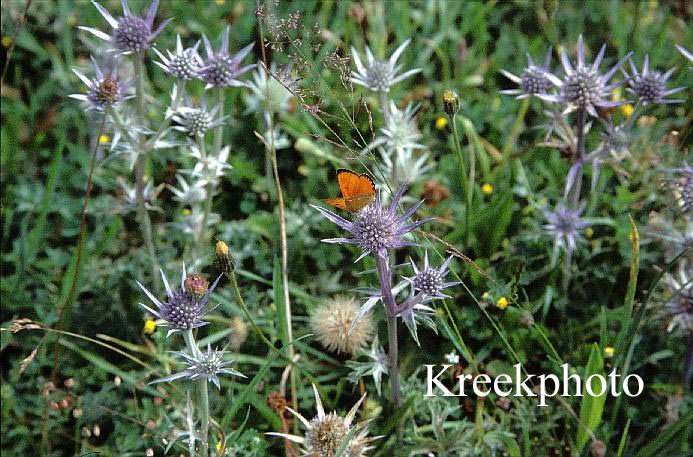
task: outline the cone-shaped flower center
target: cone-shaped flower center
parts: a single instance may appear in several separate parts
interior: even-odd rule
[[[368,206],[359,212],[353,223],[353,233],[357,244],[363,251],[378,252],[390,247],[397,238],[397,224],[395,218],[391,215],[389,211],[373,206]]]
[[[563,86],[563,96],[567,102],[583,108],[591,104],[598,103],[605,89],[598,72],[589,67],[578,67],[574,73],[568,76]]]
[[[658,72],[653,72],[640,75],[634,75],[630,85],[633,91],[637,95],[641,98],[643,102],[651,103],[656,101],[663,97],[666,89],[664,84],[661,79],[661,74]]]
[[[520,83],[523,93],[528,94],[545,94],[551,89],[552,85],[548,78],[546,77],[545,73],[541,68],[534,66],[530,66],[525,68],[521,76],[521,83]]]
[[[442,289],[443,283],[443,279],[438,269],[430,268],[425,268],[416,275],[413,281],[415,289],[419,290],[429,295],[434,295]]]
[[[149,46],[148,40],[151,34],[151,29],[143,19],[136,16],[128,15],[118,20],[118,26],[115,30],[115,41],[119,49],[126,51],[131,51],[138,52],[143,49],[147,49]]]

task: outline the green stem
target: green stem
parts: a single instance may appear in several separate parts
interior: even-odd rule
[[[577,109],[577,160],[584,161],[585,157],[585,126],[587,113],[585,109]],[[572,209],[575,210],[578,208],[579,204],[581,185],[582,182],[584,163],[579,169],[576,176],[573,185],[569,190],[568,198]]]
[[[201,443],[200,452],[200,456],[207,457],[209,454],[208,433],[209,425],[209,400],[207,384],[207,380],[205,379],[198,382],[199,390],[199,403],[198,408],[201,412],[200,433],[198,437]],[[186,346],[191,356],[191,357],[198,358],[200,351],[194,339],[193,332],[191,329],[183,333]]]
[[[176,92],[176,95],[170,107],[171,115],[163,121],[157,131],[148,142],[146,146],[147,151],[151,150],[167,129],[170,125],[172,120],[173,115],[177,110],[185,92],[186,80],[179,80],[179,85]]]
[[[159,268],[153,242],[151,220],[145,205],[144,192],[145,185],[144,180],[145,168],[147,160],[148,152],[146,148],[146,141],[144,136],[139,128],[137,135],[137,140],[138,154],[135,166],[136,182],[136,191],[137,213],[142,225],[142,233],[147,251],[152,267],[152,277],[158,291],[161,287],[161,281],[156,273]],[[144,127],[145,112],[144,103],[144,56],[142,52],[136,54],[135,63],[137,122],[139,126]]]
[[[250,322],[253,329],[260,337],[272,352],[276,352],[277,350],[273,343],[269,340],[258,326],[257,326],[243,300],[236,278],[234,271],[227,271],[224,275],[228,278],[232,288],[236,302],[241,308],[249,322]]]
[[[467,179],[467,169],[462,152],[460,138],[457,126],[456,118],[457,118],[456,114],[451,116],[451,120],[455,149],[458,157],[460,170],[459,177],[461,187],[467,204],[465,211],[464,247],[467,248],[469,236],[469,214],[471,210],[471,193],[469,189],[469,182]]]
[[[398,409],[401,405],[401,400],[400,383],[398,369],[398,345],[397,324],[397,320],[396,316],[388,316],[386,317],[388,333],[388,348],[389,366],[391,386],[393,398],[393,404]]]

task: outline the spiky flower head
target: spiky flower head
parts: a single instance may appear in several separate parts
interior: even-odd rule
[[[206,188],[206,183],[199,181],[194,181],[190,185],[184,177],[179,174],[176,174],[176,178],[179,184],[180,188],[177,188],[167,184],[168,189],[174,194],[174,199],[182,203],[189,205],[205,200],[207,193]]]
[[[165,50],[168,56],[163,55],[155,47],[154,51],[159,57],[160,61],[153,62],[168,73],[181,80],[190,80],[196,78],[199,71],[203,64],[203,62],[198,52],[200,41],[196,42],[194,46],[187,49],[183,47],[180,35],[177,36],[175,53],[169,50]]]
[[[126,95],[126,91],[130,86],[130,82],[124,83],[119,81],[117,73],[118,65],[118,59],[114,58],[110,73],[105,76],[96,60],[92,58],[92,64],[94,69],[95,77],[91,79],[88,78],[77,69],[72,69],[76,76],[86,85],[87,89],[86,94],[74,94],[68,95],[72,98],[88,102],[87,110],[103,111],[109,108],[114,107],[123,101],[132,98],[132,95]]]
[[[184,378],[194,381],[197,380],[205,380],[212,383],[220,390],[219,375],[229,375],[243,377],[247,377],[236,370],[226,367],[234,361],[232,360],[224,360],[224,356],[229,352],[221,350],[212,350],[208,343],[207,351],[203,352],[194,347],[195,354],[192,356],[183,352],[171,352],[182,358],[187,367],[185,370],[155,381],[149,384],[164,382],[169,382],[177,379]]]
[[[382,135],[377,137],[373,142],[364,149],[364,152],[372,150],[380,146],[384,146],[389,151],[396,151],[406,149],[420,149],[424,147],[419,142],[421,135],[418,129],[415,117],[418,107],[410,103],[404,110],[400,110],[397,106],[394,101],[390,101],[389,114],[387,118],[385,127],[380,129]]]
[[[310,319],[310,326],[318,341],[328,350],[342,354],[355,355],[362,349],[366,347],[372,338],[375,330],[370,315],[363,317],[352,329],[352,323],[359,310],[360,306],[353,297],[338,296],[321,303],[313,312]]]
[[[614,125],[613,123],[609,123],[605,126],[605,130],[601,133],[602,143],[601,152],[609,155],[618,160],[622,159],[630,153],[630,148],[634,138],[628,124],[622,124]]]
[[[203,34],[203,40],[207,56],[202,67],[197,76],[206,83],[206,89],[214,87],[237,87],[245,85],[237,78],[243,74],[256,66],[254,64],[241,67],[241,62],[252,49],[255,43],[252,43],[243,48],[236,54],[229,54],[229,26],[227,26],[222,35],[219,51],[215,53],[209,39]]]
[[[116,19],[102,6],[98,2],[93,2],[93,4],[113,29],[112,35],[109,35],[97,29],[89,27],[78,27],[93,34],[97,37],[107,41],[113,45],[114,49],[122,53],[136,52],[138,53],[149,48],[154,39],[172,19],[167,19],[160,24],[158,28],[152,30],[153,24],[158,6],[160,0],[153,0],[144,18],[133,15],[128,5],[127,0],[121,0],[123,12],[123,16]]]
[[[244,95],[247,106],[247,112],[251,112],[266,113],[270,115],[276,114],[280,116],[286,115],[290,109],[293,96],[291,92],[274,76],[279,74],[276,65],[272,63],[268,72],[259,62],[256,69],[252,74],[252,81],[247,83],[247,86],[251,92]],[[286,69],[283,73],[288,74],[290,70]]]
[[[168,334],[181,330],[189,330],[209,324],[202,319],[220,305],[209,306],[209,297],[219,281],[219,276],[202,296],[198,296],[187,289],[186,284],[187,273],[184,265],[181,280],[180,290],[176,291],[172,290],[162,269],[161,274],[165,286],[167,298],[164,302],[159,301],[154,295],[139,282],[137,283],[147,296],[157,306],[155,310],[141,303],[139,304],[154,316],[165,321],[169,329]]]
[[[558,204],[553,212],[545,211],[544,216],[547,222],[544,226],[545,231],[553,237],[555,242],[555,249],[562,249],[569,253],[575,249],[578,241],[582,239],[580,232],[591,225],[588,221],[584,220],[581,215],[587,205],[583,202],[577,209],[570,209],[562,203]]]
[[[192,104],[188,102],[188,106],[179,107],[172,116],[172,120],[177,124],[172,128],[186,133],[189,137],[196,138],[203,137],[208,130],[222,125],[230,117],[227,115],[215,119],[221,108],[221,103],[208,110],[207,108],[206,98],[203,98],[201,106],[191,106]]]
[[[411,284],[414,291],[422,294],[421,299],[448,298],[452,298],[448,295],[442,293],[442,290],[459,284],[459,282],[445,282],[445,278],[448,273],[448,268],[453,256],[447,258],[439,268],[431,267],[429,263],[427,251],[425,251],[423,268],[419,269],[410,257],[410,263],[415,274],[413,278],[403,278]]]
[[[680,208],[684,213],[693,214],[693,167],[685,163],[683,167],[682,167],[669,170],[672,176],[667,179],[666,184],[673,191]]]
[[[303,455],[317,457],[333,457],[349,434],[354,431],[342,456],[347,457],[364,457],[368,451],[374,447],[369,444],[380,437],[368,437],[368,420],[352,425],[355,415],[366,396],[365,393],[361,398],[351,409],[345,417],[341,417],[334,411],[328,414],[325,413],[317,388],[313,385],[316,403],[317,415],[309,421],[299,413],[287,406],[286,409],[302,422],[306,429],[305,436],[271,432],[266,434],[281,437],[302,445]]]
[[[368,351],[364,350],[360,351],[360,355],[366,356],[367,361],[356,361],[354,360],[346,361],[346,364],[351,370],[347,378],[351,383],[358,384],[360,379],[366,376],[372,376],[378,395],[381,395],[382,375],[389,373],[389,360],[384,350],[379,342],[378,335],[376,334]]]
[[[685,87],[680,87],[673,89],[667,89],[666,84],[676,69],[676,67],[672,68],[664,73],[654,70],[650,70],[649,65],[649,55],[645,55],[642,71],[638,72],[633,60],[629,60],[632,74],[629,75],[625,70],[622,70],[627,79],[628,86],[627,90],[637,96],[643,105],[654,104],[667,104],[682,103],[683,100],[666,99],[665,97],[679,92],[685,89]]]
[[[672,295],[670,299],[665,305],[664,314],[669,320],[667,331],[670,332],[679,327],[684,331],[693,332],[693,278],[689,277],[688,261],[684,259],[680,263],[676,275],[667,273],[664,278],[666,284],[668,285]]]
[[[127,213],[131,211],[136,211],[138,207],[139,201],[137,197],[137,185],[128,183],[124,178],[118,176],[117,180],[121,187],[121,193],[120,197],[121,201],[118,206],[118,211],[122,213]],[[152,180],[148,180],[145,185],[142,191],[142,197],[144,201],[145,209],[149,211],[163,211],[157,204],[157,198],[165,186],[163,183],[155,187]]]
[[[356,244],[362,252],[357,261],[370,254],[376,255],[382,258],[387,258],[387,250],[415,244],[402,238],[414,229],[434,219],[428,218],[409,223],[409,219],[423,203],[422,200],[397,217],[396,213],[399,202],[406,189],[406,183],[400,187],[388,208],[382,208],[380,192],[377,192],[376,201],[360,210],[353,221],[349,221],[326,209],[312,205],[316,209],[326,218],[351,234],[351,238],[334,238],[321,240],[324,242],[333,243]]]
[[[401,64],[397,64],[398,59],[411,40],[408,39],[398,47],[389,59],[385,60],[376,59],[370,49],[366,46],[367,64],[364,66],[355,48],[351,48],[354,61],[358,71],[352,73],[351,81],[355,84],[360,85],[376,92],[382,92],[387,93],[393,85],[409,77],[422,71],[421,69],[413,69],[399,74],[402,68]]]
[[[546,74],[550,81],[559,88],[559,94],[536,94],[545,101],[562,103],[566,105],[565,114],[578,109],[585,109],[591,116],[598,117],[596,107],[607,108],[618,106],[627,103],[626,99],[616,101],[611,99],[611,91],[625,82],[621,80],[610,84],[609,82],[613,76],[632,53],[629,53],[606,73],[602,75],[599,71],[599,66],[603,59],[606,47],[603,45],[592,65],[587,65],[585,61],[585,50],[582,35],[580,35],[578,41],[578,55],[577,64],[574,68],[565,50],[561,51],[561,60],[565,74],[563,80],[548,72]]]
[[[505,70],[500,70],[503,75],[519,85],[518,89],[503,90],[499,93],[510,95],[517,95],[516,99],[523,99],[538,94],[545,94],[549,92],[555,84],[560,84],[560,80],[552,82],[551,78],[556,78],[551,74],[549,69],[551,60],[552,47],[548,48],[543,66],[536,65],[530,55],[527,53],[528,64],[519,77]]]

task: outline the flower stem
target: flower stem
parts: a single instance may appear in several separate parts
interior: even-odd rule
[[[145,206],[144,191],[145,184],[144,180],[145,168],[148,154],[145,137],[140,131],[144,125],[145,112],[144,103],[144,56],[142,52],[136,54],[134,69],[135,69],[137,110],[137,122],[140,128],[137,134],[137,138],[138,154],[135,166],[136,182],[136,194],[137,210],[138,216],[142,225],[142,233],[147,251],[152,267],[152,277],[157,289],[161,288],[160,279],[156,272],[159,268],[154,247],[151,222],[149,214]]]
[[[397,326],[397,306],[392,290],[390,268],[388,264],[387,256],[376,255],[376,263],[383,300],[385,307],[388,332],[388,348],[389,365],[393,405],[397,408],[401,406],[401,401],[400,386],[398,368],[398,349]]]
[[[577,130],[577,156],[576,160],[584,161],[585,157],[585,137],[586,109],[578,109],[576,114]],[[577,172],[573,186],[569,189],[568,198],[570,203],[571,209],[575,210],[579,207],[580,194],[583,172],[583,166],[580,166]]]
[[[389,122],[390,118],[390,103],[388,99],[388,93],[380,90],[379,95],[379,100],[380,106],[383,116],[385,126],[387,126]],[[390,179],[390,184],[393,188],[397,188],[397,178],[398,152],[397,148],[392,148],[392,155],[391,159],[392,167]]]
[[[198,382],[199,392],[199,403],[198,408],[201,412],[200,434],[199,437],[201,444],[200,455],[203,457],[207,457],[209,453],[208,433],[209,427],[209,399],[207,381],[208,380],[204,379]],[[191,357],[197,358],[200,351],[194,339],[193,332],[192,330],[188,330],[183,334],[186,345]]]
[[[465,210],[464,246],[467,247],[469,236],[469,216],[471,209],[471,199],[472,195],[469,188],[470,183],[467,179],[467,169],[462,152],[461,147],[460,138],[457,126],[456,118],[456,114],[452,114],[451,119],[452,129],[455,148],[458,157],[460,170],[459,177],[461,187],[467,203]]]

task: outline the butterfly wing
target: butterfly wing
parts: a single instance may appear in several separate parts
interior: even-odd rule
[[[338,198],[332,198],[324,199],[323,201],[328,204],[339,209],[349,211],[347,207],[347,199],[343,198],[344,197],[340,197]]]
[[[333,198],[322,200],[326,203],[339,209],[355,213],[370,203],[375,199],[375,185],[372,179],[366,174],[359,174],[347,169],[339,169],[337,172],[337,177],[342,195],[340,198]]]
[[[337,172],[337,177],[341,192],[344,198],[348,198],[366,195],[375,195],[375,185],[371,177],[366,174],[359,174],[350,170],[344,169],[339,169]]]

